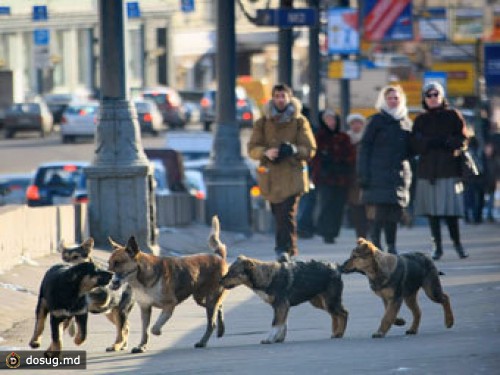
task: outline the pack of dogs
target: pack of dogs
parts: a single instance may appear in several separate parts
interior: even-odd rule
[[[371,337],[383,338],[392,326],[407,324],[398,314],[404,301],[414,317],[406,335],[417,334],[422,316],[416,296],[422,288],[428,299],[443,306],[445,327],[451,328],[455,322],[449,298],[443,291],[438,271],[430,256],[417,252],[398,255],[383,252],[367,239],[359,238],[348,259],[342,264],[314,260],[304,261],[265,261],[240,255],[232,264],[228,264],[226,245],[220,240],[220,222],[214,215],[208,245],[212,252],[179,257],[173,256],[159,256],[141,251],[133,235],[125,244],[120,244],[109,238],[112,251],[106,265],[93,258],[94,239],[89,238],[80,244],[68,246],[61,242],[59,249],[64,263],[52,266],[45,274],[41,282],[35,314],[36,318],[34,332],[29,344],[33,348],[39,348],[46,318],[50,315],[51,342],[45,353],[46,357],[60,356],[62,349],[62,334],[65,328],[78,346],[86,340],[88,314],[104,314],[116,328],[115,342],[105,351],[118,351],[127,349],[129,332],[129,315],[135,303],[139,306],[142,325],[140,342],[130,352],[141,353],[146,351],[149,340],[149,331],[154,335],[161,335],[162,328],[172,316],[176,307],[190,297],[206,312],[206,330],[194,347],[204,348],[215,330],[218,338],[225,334],[223,308],[224,299],[232,288],[243,285],[251,290],[274,309],[271,329],[261,344],[281,343],[286,339],[288,315],[291,307],[307,302],[330,315],[332,322],[331,338],[343,338],[347,326],[348,314],[342,303],[343,287],[342,275],[357,272],[366,276],[371,290],[382,299],[385,310],[379,326]],[[153,326],[149,329],[153,307],[162,310]]]

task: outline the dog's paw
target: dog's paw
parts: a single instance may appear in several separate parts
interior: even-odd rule
[[[161,335],[161,328],[156,326],[153,326],[151,330],[151,332],[152,334],[157,336]]]
[[[113,344],[113,345],[106,348],[106,352],[114,352],[124,350],[126,349],[127,345],[126,343],[115,343],[117,344]]]
[[[58,351],[51,350],[50,349],[44,352],[44,357],[48,359],[55,358],[61,358],[61,353],[62,352]]]
[[[202,348],[206,347],[206,343],[204,343],[200,341],[201,342],[197,342],[194,346],[196,348]]]
[[[270,344],[274,343],[272,341],[268,339],[263,339],[265,340],[261,340],[261,344]]]
[[[394,323],[393,324],[397,326],[403,326],[407,323],[406,322],[403,318],[397,317],[394,321]]]
[[[34,340],[33,339],[29,342],[29,346],[34,349],[39,348],[40,346],[40,341]]]
[[[343,334],[342,333],[338,333],[331,336],[332,339],[337,338],[342,338],[343,336]]]
[[[225,326],[220,324],[217,327],[217,337],[219,338],[223,336],[225,332]]]
[[[81,345],[85,340],[85,339],[78,335],[74,338],[74,343],[77,345]]]
[[[408,329],[405,333],[407,334],[405,335],[416,335],[417,333],[417,331],[412,329]]]
[[[132,353],[134,354],[143,353],[146,351],[146,347],[144,346],[137,346],[139,347],[134,347],[131,352]]]
[[[372,333],[372,338],[383,338],[385,335],[383,333],[377,332],[373,334]]]

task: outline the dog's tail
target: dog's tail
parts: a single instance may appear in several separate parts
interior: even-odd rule
[[[217,215],[214,215],[212,219],[212,228],[208,240],[208,245],[213,251],[224,259],[226,259],[227,253],[226,249],[226,245],[220,241],[220,223]]]

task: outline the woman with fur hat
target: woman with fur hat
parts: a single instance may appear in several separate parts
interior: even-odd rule
[[[384,230],[388,253],[397,253],[396,246],[396,238],[398,223],[401,217],[403,210],[409,204],[409,190],[411,182],[411,170],[409,162],[410,152],[409,138],[411,129],[411,121],[407,116],[406,97],[400,86],[390,85],[385,87],[380,92],[375,107],[379,112],[371,117],[361,141],[357,166],[358,179],[362,189],[361,202],[367,205],[367,215],[370,222],[370,239],[377,247],[381,248],[381,234]]]
[[[415,215],[428,216],[433,245],[433,251],[432,256],[434,260],[440,259],[443,254],[440,224],[441,218],[446,222],[453,245],[459,257],[465,259],[468,255],[461,244],[458,218],[464,214],[463,199],[463,188],[460,171],[459,154],[466,144],[467,137],[465,121],[459,112],[449,108],[443,87],[437,82],[429,82],[422,89],[422,104],[425,112],[418,115],[415,121],[411,137],[412,146],[419,158],[417,168],[417,177],[415,203]]]
[[[300,195],[309,190],[309,184],[307,162],[314,156],[316,149],[316,144],[312,130],[307,118],[301,114],[302,104],[293,95],[291,88],[284,84],[276,84],[272,90],[272,98],[267,105],[264,115],[254,123],[251,136],[247,146],[249,156],[260,162],[257,172],[258,180],[262,195],[270,202],[271,208],[275,221],[276,232],[275,241],[275,250],[278,260],[286,260],[290,257],[298,255],[296,214]]]
[[[366,238],[368,233],[368,220],[366,214],[366,207],[361,201],[361,192],[360,187],[355,177],[356,175],[356,170],[354,170],[348,195],[348,214],[350,222],[355,229],[355,233],[357,238],[361,237]],[[352,113],[347,116],[346,121],[349,128],[346,133],[350,137],[351,143],[354,146],[356,155],[358,154],[359,146],[366,127],[366,118],[362,115],[358,113]]]
[[[341,228],[344,210],[347,199],[348,189],[350,185],[355,161],[355,150],[348,135],[341,130],[340,116],[330,110],[325,110],[320,117],[320,127],[316,134],[317,152],[312,161],[312,177],[317,193],[317,206],[319,210],[319,215],[316,226],[318,234],[322,236],[325,243],[334,243],[339,234]]]

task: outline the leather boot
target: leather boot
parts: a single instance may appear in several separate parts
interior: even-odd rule
[[[458,244],[454,244],[454,247],[459,257],[459,258],[463,259],[468,257],[469,255],[464,249],[462,245],[459,242]]]
[[[395,244],[389,244],[387,245],[388,253],[389,253],[397,255],[397,251],[395,247]]]
[[[441,242],[436,242],[436,240],[433,246],[432,259],[434,260],[438,260],[442,257],[443,253],[442,245]]]

